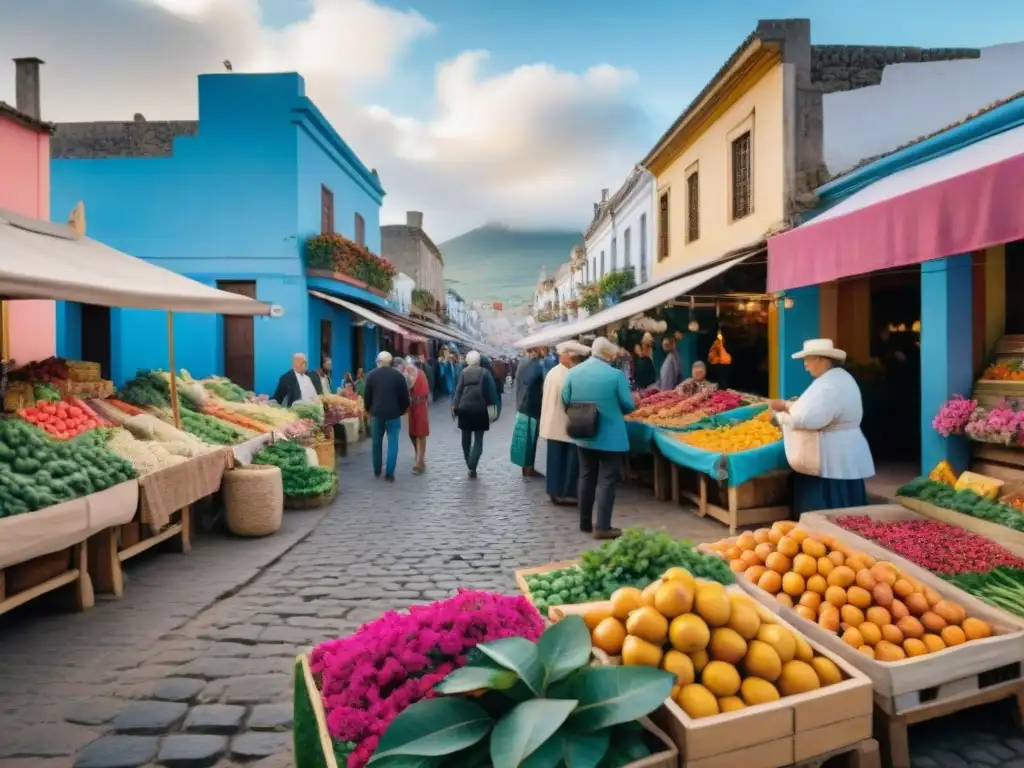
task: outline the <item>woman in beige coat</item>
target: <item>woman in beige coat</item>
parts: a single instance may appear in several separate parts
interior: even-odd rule
[[[562,392],[567,374],[570,368],[586,359],[591,350],[580,342],[568,341],[557,346],[559,364],[549,371],[544,380],[541,414],[539,424],[539,436],[547,441],[547,469],[546,476],[547,492],[553,503],[561,505],[575,505],[577,501],[577,490],[579,471],[579,460],[576,446],[567,433],[568,420],[562,398]]]

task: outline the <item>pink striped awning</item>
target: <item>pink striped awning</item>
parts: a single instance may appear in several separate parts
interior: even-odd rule
[[[1024,238],[1024,125],[979,141],[942,156],[892,174],[855,193],[806,224],[768,240],[768,291],[772,293],[964,253]]]

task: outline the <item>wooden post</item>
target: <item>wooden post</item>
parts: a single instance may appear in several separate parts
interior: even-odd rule
[[[174,349],[175,345],[173,321],[174,317],[172,311],[167,311],[168,348],[170,375],[170,394],[174,424],[177,429],[181,429],[180,407],[176,382],[176,369]],[[190,506],[186,506],[180,510],[181,523],[180,548],[183,553],[191,552],[191,524],[192,515]]]

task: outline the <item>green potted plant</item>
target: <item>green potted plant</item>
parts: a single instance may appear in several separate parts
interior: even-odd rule
[[[620,270],[612,272],[602,277],[598,284],[601,295],[605,298],[607,305],[612,305],[617,303],[622,295],[635,287],[635,277],[632,269]]]
[[[443,766],[473,768],[671,768],[678,763],[678,751],[661,731],[645,719],[668,698],[675,679],[674,674],[652,667],[591,665],[591,638],[582,618],[574,615],[548,628],[535,643],[517,636],[480,644],[472,651],[467,665],[452,672],[434,688],[439,697],[418,701],[393,718],[367,765],[382,768],[433,768]]]

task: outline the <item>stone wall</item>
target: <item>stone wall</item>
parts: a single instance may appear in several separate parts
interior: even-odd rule
[[[174,138],[185,136],[195,136],[198,132],[198,121],[147,121],[139,114],[132,122],[99,122],[57,123],[55,132],[51,139],[51,157],[55,159],[131,157],[166,157],[172,155]]]
[[[859,88],[880,84],[885,67],[892,64],[937,62],[980,58],[981,50],[973,48],[927,48],[887,46],[816,45],[811,49],[811,80],[818,84],[823,93],[855,90]]]

